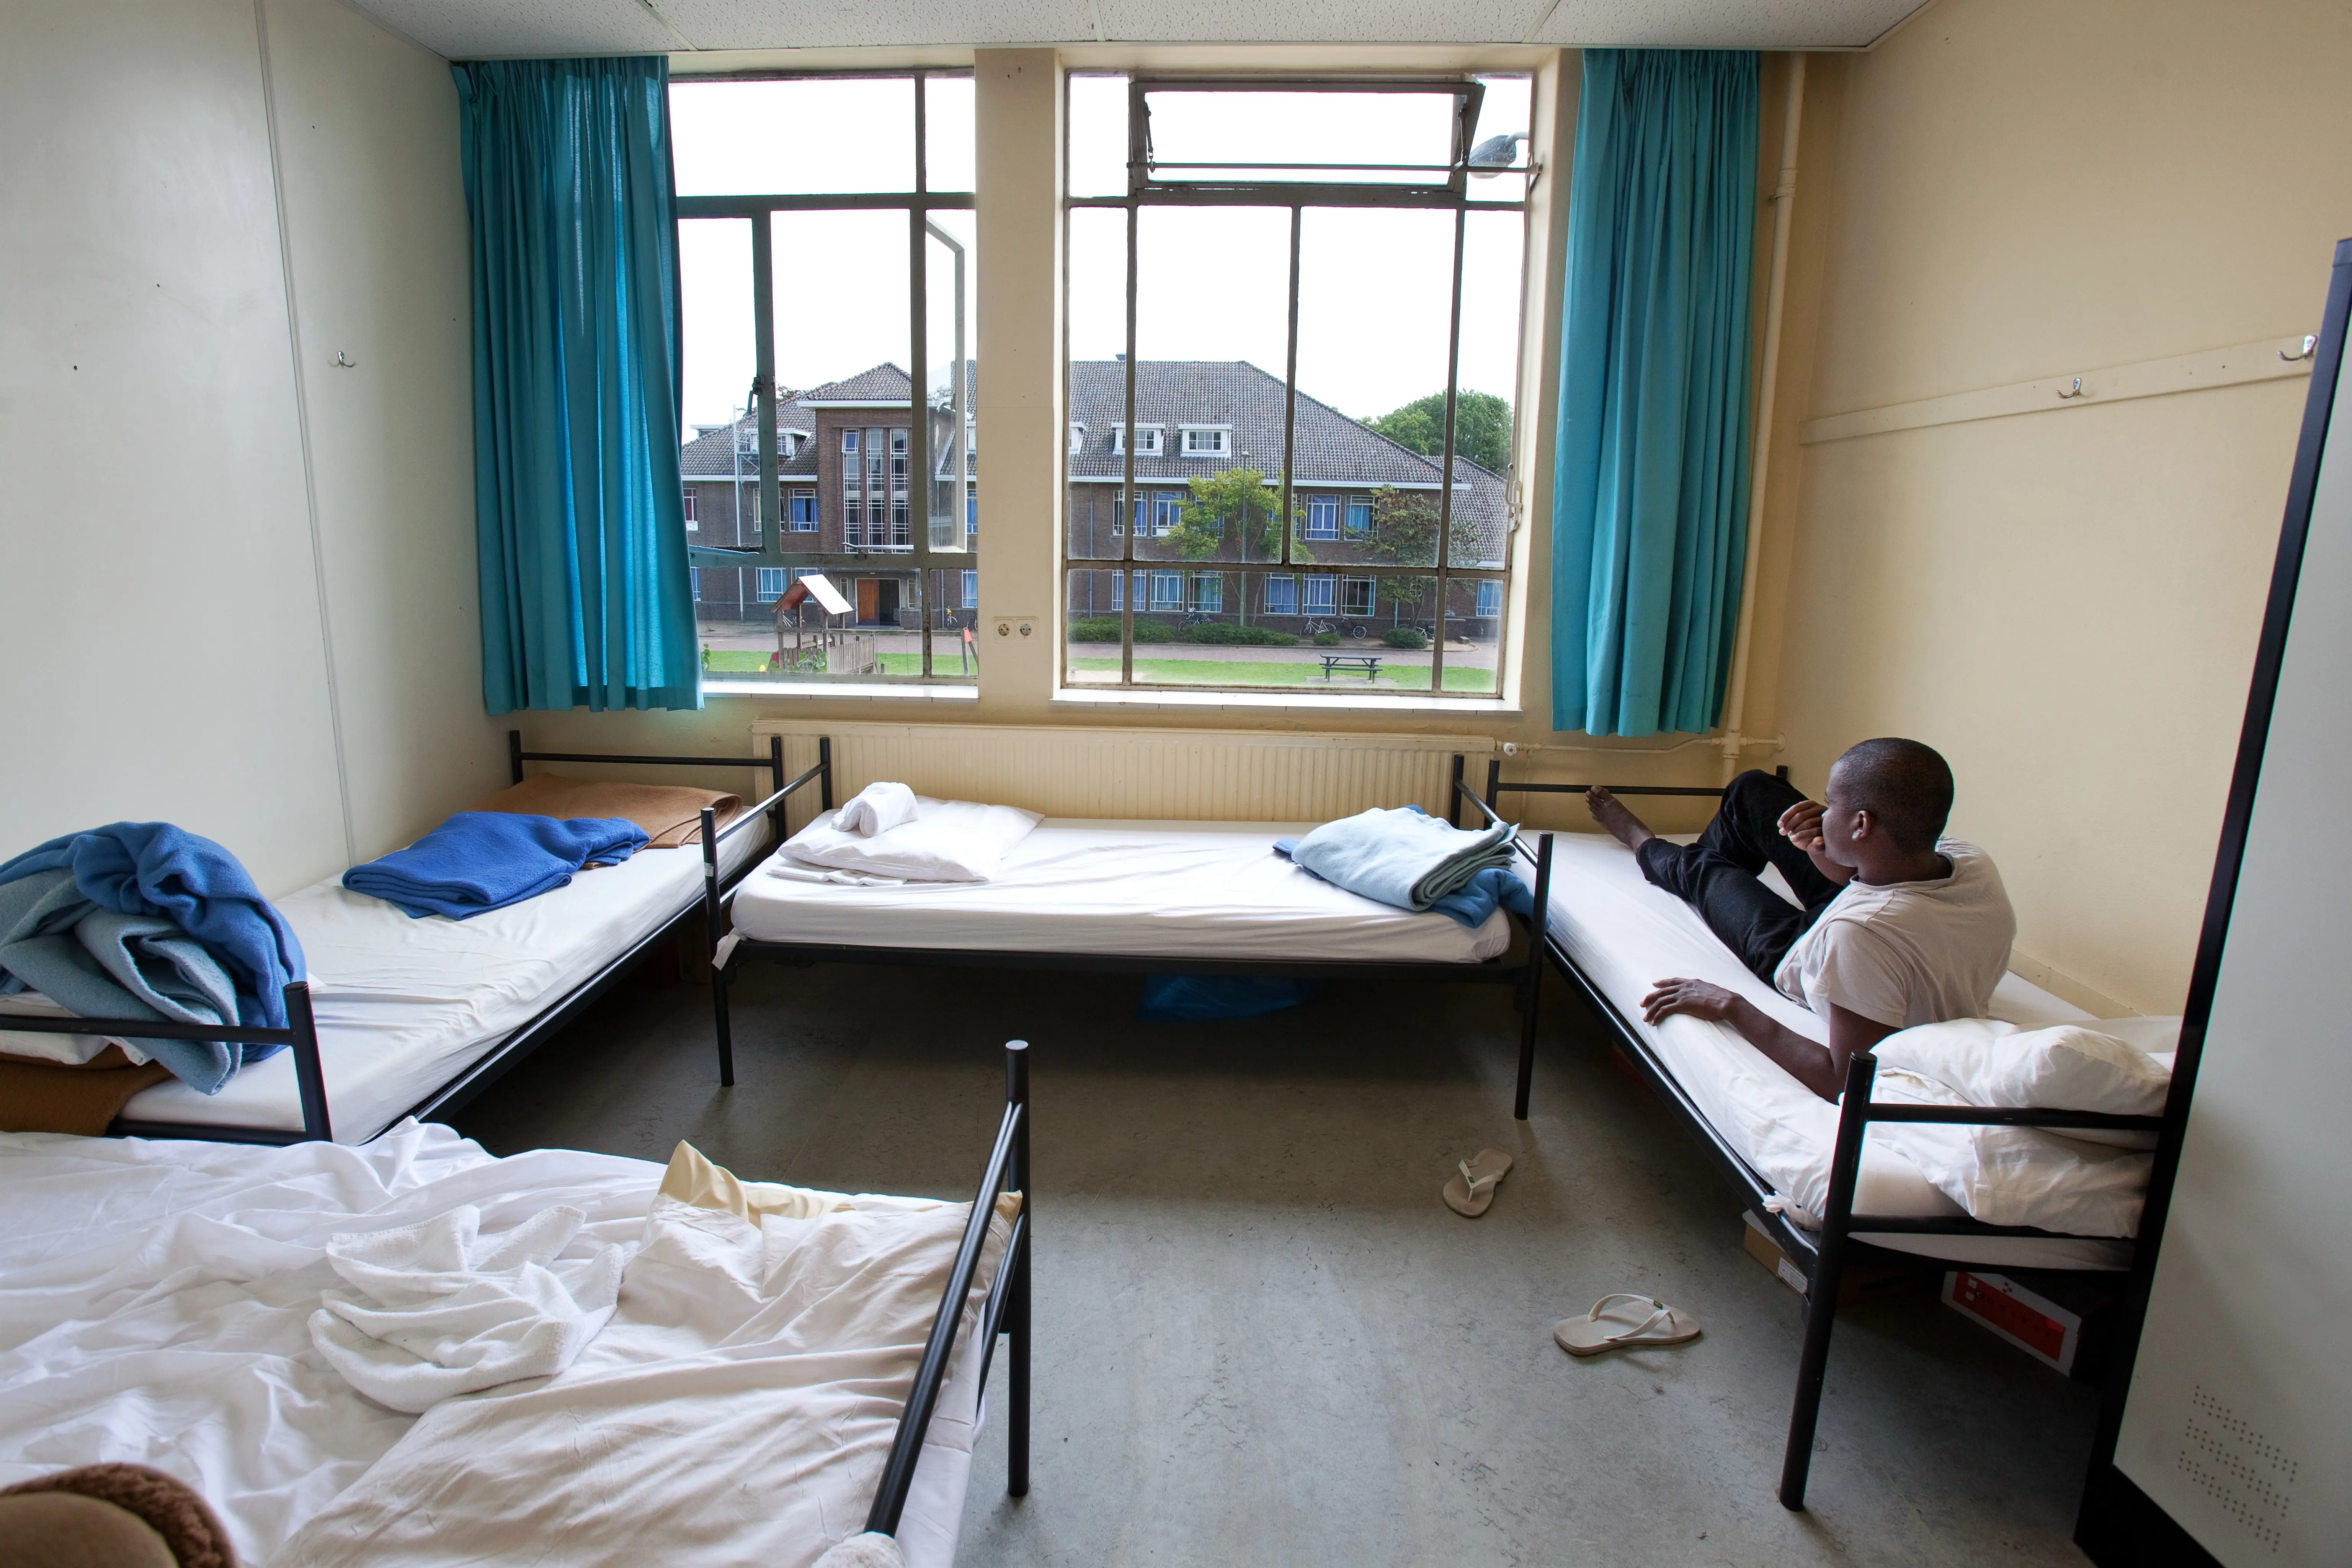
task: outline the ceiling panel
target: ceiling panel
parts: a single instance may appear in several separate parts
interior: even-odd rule
[[[448,59],[489,58],[664,52],[680,48],[680,40],[635,0],[357,0],[362,9]]]
[[[829,0],[656,0],[665,18],[700,48],[767,48],[951,44],[961,45],[1090,41],[1096,37],[1087,0],[863,0],[856,5]]]
[[[1086,42],[1100,37],[1111,41],[1171,42],[1534,43],[1627,47],[1853,47],[1871,43],[1926,0],[1482,0],[1447,5],[1423,0],[354,0],[388,24],[448,58],[655,52],[688,47],[711,49]]]
[[[1530,41],[1568,46],[1658,47],[1730,47],[1772,49],[1867,46],[1927,0],[1560,0]]]

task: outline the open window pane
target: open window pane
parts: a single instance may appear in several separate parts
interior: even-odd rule
[[[1523,76],[1480,77],[1484,91],[1477,126],[1471,141],[1468,195],[1473,202],[1517,202],[1525,199],[1531,153],[1532,79]]]
[[[677,194],[681,196],[883,192],[911,192],[914,186],[913,80],[908,77],[823,79],[674,81],[670,90],[671,131]]]
[[[1169,183],[1232,182],[1385,184],[1433,186],[1446,183],[1454,153],[1458,95],[1450,90],[1388,91],[1362,90],[1301,91],[1154,86],[1145,89],[1153,179]]]
[[[931,464],[927,505],[929,548],[935,552],[963,554],[975,549],[980,521],[977,485],[980,437],[977,420],[976,308],[977,274],[974,214],[968,211],[942,211],[929,214],[926,227],[928,395]]]
[[[756,428],[745,405],[756,363],[751,289],[751,225],[745,220],[686,220],[678,225],[679,267],[684,293],[693,307],[682,313],[683,403],[687,432],[680,457],[688,543],[690,548],[757,549],[761,542],[758,520],[759,465]],[[705,641],[744,620],[753,584],[738,570],[720,568],[692,572],[698,623]]]

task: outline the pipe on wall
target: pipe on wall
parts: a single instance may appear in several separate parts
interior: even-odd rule
[[[1775,208],[1761,374],[1757,408],[1741,600],[1731,678],[1722,732],[1716,742],[1722,751],[1724,777],[1727,782],[1737,773],[1749,741],[1743,731],[1761,551],[1762,527],[1772,438],[1778,365],[1781,340],[1787,264],[1797,178],[1797,163],[1807,58],[1801,52],[1790,55],[1779,177],[1771,199]]]

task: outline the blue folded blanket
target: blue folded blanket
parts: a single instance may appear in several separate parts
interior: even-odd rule
[[[1378,901],[1416,910],[1429,910],[1468,888],[1482,872],[1498,871],[1508,879],[1515,828],[1500,824],[1482,831],[1461,830],[1431,817],[1413,805],[1394,810],[1375,809],[1322,826],[1300,839],[1277,839],[1275,848],[1318,877]],[[1470,905],[1444,910],[1468,924],[1479,923],[1493,911],[1491,901],[1475,921],[1465,919],[1478,895]],[[1490,889],[1496,900],[1507,896],[1498,883]]]
[[[579,868],[623,861],[648,841],[646,833],[627,819],[571,819],[489,812],[457,813],[408,847],[347,870],[341,880],[346,889],[386,900],[415,919],[434,913],[458,921],[512,905],[568,884]]]
[[[283,987],[305,975],[302,951],[289,925],[259,891],[236,858],[218,844],[165,823],[124,822],[56,838],[0,865],[0,887],[61,869],[70,873],[75,892],[100,910],[168,922],[203,949],[233,982],[237,1019],[249,1026],[285,1027]],[[63,920],[53,908],[42,928],[49,935],[70,929],[88,910]],[[247,1047],[255,1060],[278,1047]],[[20,988],[0,981],[0,991]]]

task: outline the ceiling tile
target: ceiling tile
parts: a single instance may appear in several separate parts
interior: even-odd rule
[[[829,0],[654,0],[669,22],[701,48],[770,48],[945,44],[979,45],[1093,41],[1095,32],[1087,0],[863,0],[855,4]]]
[[[680,47],[678,40],[635,0],[355,0],[361,8],[445,58],[453,59],[665,52]]]
[[[1729,47],[1771,49],[1867,46],[1927,0],[1561,0],[1531,41],[1567,46],[1650,47]]]

